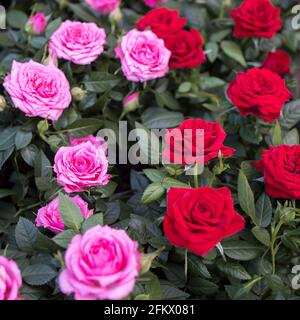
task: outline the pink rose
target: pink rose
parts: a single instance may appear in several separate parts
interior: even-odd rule
[[[9,94],[14,104],[14,106],[22,111],[29,117],[38,117],[47,118],[51,120],[58,120],[64,110],[69,107],[72,99],[69,84],[63,72],[52,64],[48,65],[43,65],[33,61],[22,63],[14,61],[12,67],[11,73],[5,77],[3,85],[6,90]]]
[[[96,226],[89,230],[83,235],[78,235],[74,237],[66,252],[65,259],[66,269],[59,275],[59,285],[62,292],[68,295],[74,292],[76,300],[118,300],[127,297],[133,290],[140,268],[140,255],[137,242],[131,240],[128,236],[125,231],[113,229],[107,226]]]
[[[171,53],[165,46],[163,40],[158,38],[152,31],[138,31],[137,29],[133,29],[124,36],[120,44],[115,50],[117,58],[120,58],[123,72],[128,80],[136,82],[144,82],[148,80],[159,78],[165,76],[169,70],[169,66],[168,68]]]
[[[19,290],[22,285],[22,280],[21,273],[17,265],[14,261],[7,258],[3,256],[0,256],[0,300],[19,300],[18,293],[19,295]]]
[[[46,228],[50,230],[56,234],[62,232],[64,229],[64,224],[59,211],[59,197],[57,197],[48,204],[42,208],[38,210],[36,221],[36,226]],[[79,195],[69,199],[78,206],[82,213],[84,219],[88,219],[93,213],[93,210],[89,210],[88,205]]]
[[[144,0],[144,2],[147,6],[152,7],[152,8],[157,6],[158,4],[168,2],[168,0]]]
[[[101,55],[104,50],[104,46],[106,42],[106,35],[104,29],[97,27],[96,23],[75,22],[67,20],[55,31],[50,40],[49,47],[51,54],[69,61],[71,61],[76,64],[85,65],[93,62]]]
[[[54,170],[57,175],[57,180],[60,185],[62,185],[67,193],[78,192],[82,192],[91,187],[106,185],[109,181],[110,177],[107,173],[109,164],[106,155],[106,145],[101,146],[99,140],[91,136],[90,136],[80,141],[81,140],[72,139],[72,145],[67,147],[61,147],[56,154],[55,159]]]
[[[46,17],[44,13],[37,13],[28,20],[27,25],[27,26],[32,27],[33,27],[33,33],[38,35],[44,33],[45,30],[47,25]]]
[[[119,0],[85,0],[87,4],[91,6],[94,10],[99,11],[101,14],[106,15],[110,13],[116,9],[118,7],[119,7],[121,1]]]

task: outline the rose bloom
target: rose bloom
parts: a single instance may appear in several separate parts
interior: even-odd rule
[[[109,164],[106,155],[106,147],[102,147],[99,143],[95,143],[94,139],[87,139],[79,143],[73,140],[72,145],[67,147],[61,147],[55,155],[54,164],[54,170],[57,175],[57,182],[64,187],[64,189],[67,193],[78,192],[82,192],[90,188],[105,185],[109,182],[110,177],[107,173]]]
[[[124,36],[119,46],[115,49],[116,57],[120,59],[123,72],[126,78],[130,81],[139,82],[143,82],[165,76],[169,70],[169,66],[168,68],[171,53],[165,46],[163,40],[158,38],[152,31],[140,31],[133,29]]]
[[[157,6],[158,4],[168,2],[168,0],[144,0],[144,2],[147,6],[152,7],[152,8]]]
[[[273,52],[269,52],[264,61],[262,67],[265,68],[269,69],[278,74],[281,76],[288,75],[292,74],[291,73],[290,67],[292,62],[291,59],[290,55],[284,51],[280,50],[278,50]]]
[[[277,74],[268,69],[253,68],[244,73],[242,72],[238,73],[237,78],[230,83],[227,92],[229,98],[243,116],[246,116],[250,114],[262,118],[264,121],[271,122],[279,118],[282,109],[286,102],[292,98],[292,94],[287,88],[283,79]]]
[[[163,38],[167,37],[171,35],[176,35],[179,31],[183,29],[186,23],[186,18],[180,18],[178,10],[173,10],[163,7],[154,9],[149,12],[136,23],[137,28],[143,31],[149,29],[157,35],[158,37]]]
[[[232,148],[228,147],[223,144],[226,137],[226,133],[218,122],[209,122],[199,119],[194,120],[190,119],[185,121],[177,128],[168,130],[164,137],[165,145],[163,151],[163,159],[169,162],[185,165],[197,163],[201,163],[204,154],[204,163],[206,164],[211,160],[218,157],[219,153],[221,153],[223,157],[229,157],[236,151]],[[199,136],[197,130],[204,130],[204,146],[201,145],[200,134]],[[189,154],[184,152],[189,150]]]
[[[183,188],[171,188],[168,193],[167,198],[167,213],[164,220],[164,232],[169,241],[176,246],[185,248],[196,254],[201,256],[206,254],[212,250],[223,239],[233,235],[244,229],[245,225],[245,219],[234,210],[233,200],[229,189],[225,187],[218,189],[207,187],[193,189]]]
[[[57,234],[64,231],[64,224],[59,211],[59,197],[57,197],[48,204],[42,208],[38,210],[37,216],[35,222],[36,222],[36,226],[46,228],[52,231],[53,233]],[[73,203],[76,204],[82,213],[84,219],[88,219],[93,213],[93,210],[89,210],[88,205],[81,197],[77,195],[76,197],[70,198]]]
[[[108,226],[97,226],[90,229],[83,235],[78,235],[74,237],[66,252],[65,259],[66,268],[59,277],[59,285],[62,292],[68,295],[74,292],[76,300],[119,300],[128,296],[133,290],[140,268],[140,254],[138,251],[138,243],[130,239],[124,230],[119,230],[113,229]]]
[[[72,100],[69,83],[62,71],[52,64],[48,65],[43,65],[33,61],[22,63],[14,61],[12,67],[11,73],[5,77],[3,85],[13,101],[14,107],[19,109],[25,113],[29,117],[40,117],[52,120],[58,120],[58,119],[66,108],[68,108]]]
[[[254,37],[271,38],[280,30],[282,26],[282,22],[280,18],[280,9],[274,6],[270,0],[246,0],[242,2],[241,7],[236,8],[231,11],[231,15],[234,21],[235,25],[234,32],[234,36],[238,38],[249,37]]]
[[[173,69],[174,68],[193,68],[198,66],[202,64],[206,60],[204,50],[202,49],[203,43],[203,39],[199,31],[195,29],[190,30],[180,30],[177,34],[165,38],[165,45],[172,53],[169,66]]]
[[[38,35],[44,33],[45,29],[46,29],[47,23],[46,17],[44,13],[37,13],[28,20],[27,25],[32,26],[33,28],[33,32]]]
[[[266,186],[266,193],[270,196],[275,198],[294,199],[300,200],[300,146],[298,145],[290,146],[286,145],[282,145],[277,147],[272,147],[268,150],[263,151],[262,159],[253,163],[254,166],[263,173]]]
[[[104,15],[110,14],[112,12],[117,8],[120,6],[120,0],[85,0],[86,2],[90,7]]]
[[[50,40],[49,47],[50,52],[58,57],[72,62],[76,64],[85,65],[93,62],[101,55],[104,50],[104,46],[106,43],[106,35],[104,29],[99,27],[94,23],[88,23],[75,21],[75,22],[67,20],[55,31]]]
[[[19,289],[21,288],[22,284],[22,280],[21,273],[17,265],[14,261],[7,258],[3,256],[0,256],[0,301],[3,300],[19,300],[18,293],[19,295]]]

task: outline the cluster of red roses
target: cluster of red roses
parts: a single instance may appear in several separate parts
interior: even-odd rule
[[[202,255],[207,253],[224,238],[234,234],[243,229],[245,224],[245,219],[235,211],[230,190],[226,188],[215,189],[207,187],[192,189],[180,188],[172,188],[167,195],[168,205],[167,214],[164,221],[164,231],[169,240],[174,244],[188,249],[197,254]],[[231,82],[227,90],[228,97],[237,108],[242,115],[246,116],[250,114],[261,118],[265,121],[272,122],[280,117],[281,110],[287,101],[292,98],[292,94],[287,88],[282,76],[290,74],[291,58],[286,52],[279,50],[275,52],[269,52],[260,68],[253,68],[245,72],[238,73],[236,79]],[[290,199],[300,199],[300,145],[292,146],[283,145],[263,151],[263,159],[252,164],[264,174],[267,194],[272,197]],[[200,147],[195,144],[196,129],[205,129],[204,146],[204,163],[206,164],[221,153],[223,157],[231,156],[236,150],[223,145],[226,134],[219,124],[198,119],[184,121],[178,128],[169,130],[165,137],[167,145],[163,155],[167,160],[180,159],[183,165],[187,164],[183,156],[176,154],[177,147],[186,144],[182,139],[184,129],[190,129],[193,133],[188,142],[189,146],[193,151]],[[273,6],[269,0],[245,0],[241,6],[232,10],[231,15],[235,23],[234,35],[238,38],[249,37],[271,38],[281,28],[280,9]],[[143,19],[139,23],[143,29],[150,23],[143,24]],[[180,27],[184,23],[180,20],[176,23],[176,27]]]
[[[188,30],[184,29],[186,22],[186,18],[180,17],[177,10],[173,10],[163,7],[152,10],[148,13],[136,23],[137,28],[143,31],[149,29],[153,32],[160,38],[164,40],[165,45],[171,52],[171,56],[169,66],[171,69],[178,68],[193,68],[198,66],[205,61],[205,54],[202,48],[203,44],[203,39],[199,31],[195,29]]]

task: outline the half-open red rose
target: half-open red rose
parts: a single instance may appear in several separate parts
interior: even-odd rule
[[[164,137],[165,144],[163,152],[163,159],[168,162],[185,165],[189,165],[197,163],[199,164],[203,164],[203,155],[204,157],[204,164],[208,163],[212,159],[217,158],[221,151],[222,157],[230,157],[235,151],[235,149],[228,147],[223,144],[226,137],[226,133],[218,122],[210,122],[200,119],[192,120],[194,119],[189,119],[182,122],[178,128],[170,129],[167,132]]]
[[[245,219],[234,210],[233,202],[230,190],[225,187],[219,189],[215,189],[207,187],[197,188],[198,189],[171,188],[167,196],[167,213],[164,220],[164,231],[166,236],[171,243],[177,246],[185,248],[198,255],[205,255],[210,251],[221,241],[225,238],[233,235],[244,229],[245,225]]]
[[[280,9],[274,6],[270,0],[244,0],[240,7],[236,8],[231,11],[231,15],[235,23],[234,36],[238,38],[249,37],[253,37],[272,38],[277,31],[281,29],[282,25],[282,22],[280,18]]]
[[[253,163],[253,165],[263,173],[266,186],[266,193],[270,196],[275,198],[294,199],[300,199],[300,146],[298,145],[290,146],[286,145],[282,145],[277,147],[272,147],[268,150],[263,151],[262,159]]]
[[[285,103],[292,98],[292,93],[287,88],[283,79],[277,74],[268,69],[253,68],[244,73],[242,72],[238,73],[237,78],[230,83],[227,92],[229,98],[243,116],[247,116],[251,114],[259,117],[268,122],[272,122],[280,117],[280,113]]]
[[[265,68],[269,69],[278,74],[281,76],[285,75],[289,75],[291,72],[290,68],[291,64],[291,58],[289,54],[282,50],[278,50],[273,52],[269,52],[264,61],[262,67]]]
[[[198,66],[202,64],[205,60],[205,54],[202,48],[203,44],[203,39],[199,31],[195,29],[189,30],[181,30],[174,35],[165,38],[165,45],[172,53],[169,65],[171,69],[172,68],[193,68]]]
[[[159,37],[164,39],[164,38],[176,33],[181,30],[182,30],[186,23],[186,18],[180,18],[178,10],[172,10],[165,7],[160,7],[162,8],[157,8],[150,11],[143,17],[137,21],[136,25],[138,29],[143,31],[148,29],[155,33]]]

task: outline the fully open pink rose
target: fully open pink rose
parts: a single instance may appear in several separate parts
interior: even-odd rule
[[[109,182],[110,177],[107,173],[109,164],[106,155],[106,144],[101,145],[100,140],[98,140],[94,137],[90,136],[80,141],[72,139],[71,141],[72,145],[67,147],[61,147],[56,154],[55,159],[54,170],[57,175],[57,182],[64,187],[65,191],[69,193],[76,192],[83,192],[89,188],[98,186],[105,185]]]
[[[65,109],[69,107],[72,98],[71,96],[69,83],[62,71],[52,64],[48,65],[43,65],[33,61],[22,63],[14,61],[12,67],[11,73],[5,77],[3,85],[13,101],[14,107],[19,109],[25,113],[29,117],[40,117],[52,120],[57,120],[61,115]]]
[[[158,4],[167,2],[169,0],[144,0],[144,3],[148,6],[153,8],[157,6]]]
[[[50,40],[49,47],[51,54],[69,61],[71,61],[76,64],[85,65],[93,62],[101,55],[104,50],[104,46],[106,42],[106,35],[104,29],[99,27],[94,23],[74,22],[67,20],[55,31]]]
[[[87,4],[91,6],[91,8],[92,8],[97,11],[104,15],[108,14],[115,10],[118,6],[119,7],[121,0],[85,0]]]
[[[78,235],[74,237],[66,252],[65,259],[66,268],[61,274],[59,278],[59,285],[62,292],[69,295],[74,292],[76,300],[118,300],[127,297],[133,290],[140,268],[140,254],[138,251],[138,244],[130,239],[125,231],[113,229],[107,226],[96,226],[89,230],[83,235]]]
[[[19,295],[19,290],[22,285],[22,280],[21,273],[17,265],[14,261],[7,258],[3,256],[0,256],[0,300],[19,300],[18,293]]]
[[[37,13],[28,20],[27,25],[28,26],[32,26],[33,30],[33,33],[38,35],[44,33],[45,29],[46,29],[47,23],[46,17],[44,13]]]
[[[38,210],[37,216],[35,221],[37,226],[40,227],[46,228],[50,230],[56,234],[62,232],[64,229],[64,224],[59,211],[59,197],[57,197],[48,204],[42,208]],[[81,211],[84,218],[85,219],[89,218],[93,213],[93,210],[89,210],[88,205],[79,195],[69,199],[78,206]]]
[[[116,55],[121,61],[122,68],[123,72],[128,80],[136,82],[144,82],[148,80],[159,78],[165,76],[169,70],[169,66],[168,68],[171,53],[165,46],[163,40],[158,38],[152,31],[140,31],[133,29],[124,36],[119,46],[115,49]]]

